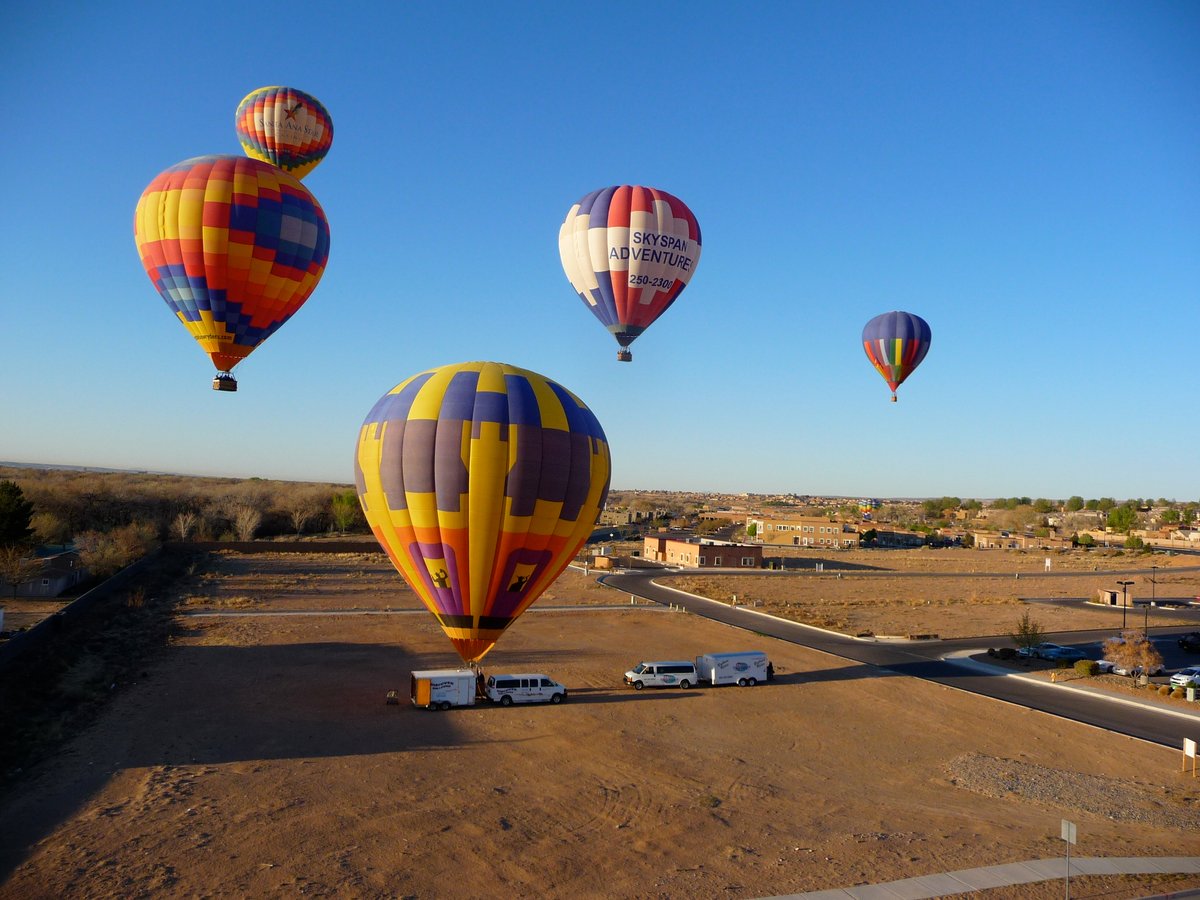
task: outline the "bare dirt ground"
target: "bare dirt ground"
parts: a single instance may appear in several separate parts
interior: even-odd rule
[[[945,638],[1009,634],[1026,608],[1046,632],[1095,629],[1116,633],[1121,629],[1122,609],[1085,604],[1029,604],[1025,601],[1072,598],[1095,600],[1100,590],[1120,590],[1117,580],[1133,580],[1125,599],[1190,598],[1200,595],[1200,571],[1171,571],[1200,565],[1200,558],[1193,556],[1144,555],[1116,552],[1037,553],[1005,551],[942,550],[796,552],[788,558],[811,565],[799,574],[778,571],[746,576],[686,575],[669,579],[672,586],[718,600],[758,606],[765,612],[848,634],[900,635],[935,634]],[[1196,617],[1155,606],[1148,611],[1149,627],[1196,624]],[[1125,611],[1130,627],[1142,627],[1143,608],[1131,606]],[[1156,573],[1129,575],[1119,573],[1146,570],[1157,565]],[[826,562],[823,573],[810,568],[818,561]],[[1051,570],[1045,570],[1045,559],[1051,559]]]
[[[544,671],[569,686],[572,697],[563,706],[466,709],[437,713],[382,702],[390,687],[406,696],[409,670],[457,663],[449,643],[381,556],[217,556],[178,584],[179,631],[135,683],[118,688],[96,721],[0,800],[0,895],[7,897],[212,896],[756,898],[1062,854],[1060,819],[1079,823],[1078,856],[1156,856],[1200,853],[1200,782],[1181,775],[1179,753],[741,632],[690,615],[646,607],[599,609],[626,598],[570,573],[503,637],[484,669]],[[641,658],[689,658],[701,651],[766,649],[777,667],[777,681],[758,687],[633,692],[621,684],[621,672]],[[1200,886],[1200,877],[1075,879],[1077,897],[1131,897]],[[985,897],[1058,897],[1062,883],[989,890]],[[334,615],[199,617],[196,612],[281,612],[285,609]]]

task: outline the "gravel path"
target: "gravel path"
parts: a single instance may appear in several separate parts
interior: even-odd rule
[[[1053,807],[1090,813],[1113,820],[1163,828],[1194,829],[1200,826],[1200,800],[1194,791],[1173,795],[1160,788],[1141,785],[1123,780],[1049,768],[1022,762],[969,753],[958,756],[946,764],[946,769],[953,784],[984,796],[995,798],[1012,796]]]

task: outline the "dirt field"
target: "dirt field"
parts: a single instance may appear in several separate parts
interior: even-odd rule
[[[1172,571],[1200,566],[1200,557],[1093,552],[1056,554],[1001,551],[919,550],[915,551],[843,551],[832,554],[794,553],[791,562],[809,566],[799,574],[775,572],[743,576],[683,575],[666,583],[717,600],[759,605],[765,612],[848,634],[902,635],[935,634],[946,638],[1009,634],[1027,608],[1046,632],[1095,629],[1118,633],[1123,616],[1119,606],[1026,604],[1030,600],[1062,598],[1096,599],[1099,590],[1119,590],[1117,580],[1133,580],[1126,597],[1131,605],[1137,598],[1193,598],[1200,594],[1200,571]],[[1195,624],[1195,617],[1154,606],[1147,614],[1150,627]],[[1130,606],[1126,612],[1128,626],[1141,628],[1144,618],[1143,608]],[[1121,572],[1148,570],[1152,564],[1158,567],[1153,588],[1148,581],[1152,573],[1128,575]],[[810,566],[824,560],[825,572],[817,572]],[[1051,571],[1045,571],[1045,559],[1051,559]]]
[[[572,690],[563,706],[468,709],[437,713],[382,702],[390,687],[406,695],[409,670],[455,664],[449,643],[380,556],[220,556],[179,584],[180,634],[135,683],[120,686],[96,723],[0,801],[0,895],[7,897],[193,896],[506,897],[762,897],[1062,854],[1060,818],[1079,823],[1078,856],[1178,855],[1200,853],[1200,782],[1179,775],[1179,753],[747,634],[686,614],[647,607],[599,609],[628,599],[573,573],[506,633],[484,669],[545,671]],[[640,658],[687,658],[705,650],[764,649],[772,656],[779,678],[763,687],[632,692],[620,683],[621,672]],[[1130,897],[1200,885],[1200,878],[1073,880],[1075,897]],[[1062,883],[987,891],[987,897],[1058,897]],[[198,617],[197,612],[321,612],[337,615]]]

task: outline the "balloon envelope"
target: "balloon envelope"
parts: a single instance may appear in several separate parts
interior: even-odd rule
[[[929,326],[920,316],[902,311],[892,311],[875,317],[865,325],[862,335],[863,346],[868,358],[891,388],[893,402],[898,386],[906,380],[926,356],[931,342],[931,331]]]
[[[243,157],[225,155],[199,157],[181,162],[158,175],[143,192],[135,211],[135,242],[145,270],[162,297],[220,371],[229,371],[290,318],[311,295],[324,271],[329,251],[329,228],[319,203],[298,180],[269,164]]]
[[[400,383],[375,404],[360,429],[355,458],[356,489],[369,525],[401,575],[438,621],[464,661],[479,662],[502,634],[566,567],[592,531],[607,495],[610,472],[609,446],[598,420],[576,396],[542,375],[501,363],[470,362],[427,370]]]
[[[325,107],[313,96],[293,88],[281,86],[268,86],[252,91],[238,105],[235,116],[235,128],[244,152],[251,157],[272,164],[301,179],[320,163],[330,148],[333,136],[332,121]]]
[[[579,296],[623,348],[617,358],[627,360],[631,357],[626,348],[677,299],[691,278],[701,255],[701,232],[695,216],[683,202],[668,193],[649,187],[623,185],[604,188],[587,194],[570,209],[559,231],[560,257],[564,271]]]

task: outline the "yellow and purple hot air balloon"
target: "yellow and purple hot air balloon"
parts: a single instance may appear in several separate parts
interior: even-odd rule
[[[333,137],[332,121],[325,107],[314,97],[300,90],[283,86],[268,86],[252,91],[238,105],[235,116],[235,127],[240,142],[247,156],[273,164],[298,178],[302,178],[318,165],[329,151]]]
[[[618,360],[629,361],[633,358],[628,346],[676,300],[693,275],[701,253],[701,232],[695,216],[681,200],[663,191],[647,187],[623,185],[592,191],[571,207],[558,233],[561,263],[573,289],[619,343]]]
[[[598,420],[581,400],[560,385],[536,373],[502,363],[470,362],[427,370],[403,381],[377,401],[361,427],[355,453],[355,477],[359,498],[368,523],[400,574],[438,621],[464,662],[479,662],[501,635],[563,571],[593,530],[607,495],[610,473],[610,448]]]
[[[231,369],[281,327],[311,295],[324,271],[330,248],[329,228],[322,207],[298,180],[270,164],[244,157],[221,155],[188,159],[160,173],[143,192],[136,209],[134,227],[136,245],[147,275],[168,305],[218,369],[214,390],[237,390]]]
[[[862,335],[863,346],[869,360],[888,384],[892,392],[891,402],[896,402],[896,390],[912,373],[926,356],[931,342],[931,331],[929,326],[920,316],[902,311],[893,311],[874,317],[865,325]]]

